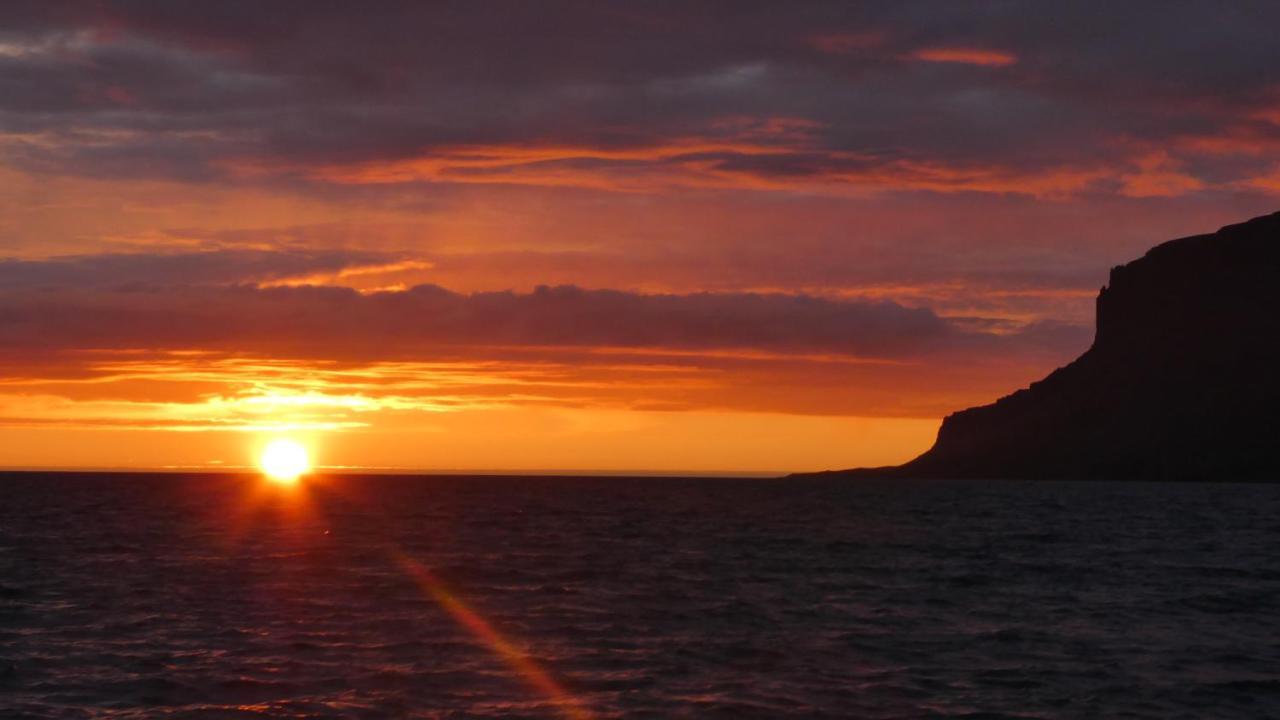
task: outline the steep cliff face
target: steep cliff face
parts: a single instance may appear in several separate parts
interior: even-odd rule
[[[1114,268],[1097,301],[1097,328],[1094,344],[1083,356],[1038,382],[992,404],[955,413],[945,419],[933,448],[904,466],[857,472],[898,477],[1088,478],[1191,480],[1280,480],[1280,281],[1280,212],[1209,233],[1160,244],[1136,261]]]

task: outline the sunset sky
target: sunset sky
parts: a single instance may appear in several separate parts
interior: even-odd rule
[[[250,463],[254,449],[283,434],[308,444],[320,465],[371,468],[553,470],[790,471],[900,462],[926,449],[945,413],[1007,394],[1081,353],[1092,339],[1093,299],[1110,268],[1163,241],[1280,209],[1280,7],[1272,3],[1045,3],[473,2],[427,3],[131,2],[0,3],[0,467],[233,467]]]

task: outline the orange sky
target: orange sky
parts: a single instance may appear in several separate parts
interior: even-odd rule
[[[477,8],[393,3],[360,17],[312,4],[181,6],[160,13],[123,2],[68,2],[57,10],[23,3],[0,10],[0,467],[231,467],[247,464],[265,439],[286,434],[308,443],[320,464],[334,467],[519,470],[787,471],[895,463],[927,448],[943,414],[1012,392],[1080,353],[1090,343],[1093,299],[1109,268],[1157,243],[1274,210],[1280,190],[1280,97],[1267,16],[1215,24],[1180,6],[1133,45],[1136,18],[1120,14],[1101,24],[1086,9],[850,7],[846,2],[727,10],[714,3]]]

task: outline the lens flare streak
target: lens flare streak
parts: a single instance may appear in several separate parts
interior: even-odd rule
[[[570,720],[592,720],[593,714],[522,650],[502,635],[487,621],[455,595],[423,565],[402,553],[395,552],[395,559],[417,584],[424,594],[432,599],[461,625],[504,661],[530,686],[542,694]]]
[[[392,545],[390,541],[383,541],[383,552],[413,580],[425,597],[434,602],[475,639],[510,667],[526,685],[541,695],[567,720],[595,720],[595,716],[585,704],[565,688],[513,641],[502,634],[488,621],[451,590],[424,565]],[[347,500],[363,504],[358,497],[342,491],[341,487],[334,485],[313,485],[291,488],[302,492],[291,492],[283,506],[294,509],[292,522],[308,525],[328,525],[326,514],[311,492],[325,490],[339,493]],[[246,515],[253,515],[252,506],[261,506],[262,497],[250,498],[245,509]],[[272,497],[279,503],[281,496],[273,493]]]

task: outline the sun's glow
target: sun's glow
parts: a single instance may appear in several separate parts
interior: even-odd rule
[[[259,458],[259,465],[263,473],[273,481],[287,484],[296,482],[299,477],[312,469],[307,450],[296,441],[282,438],[271,441],[263,450]]]

